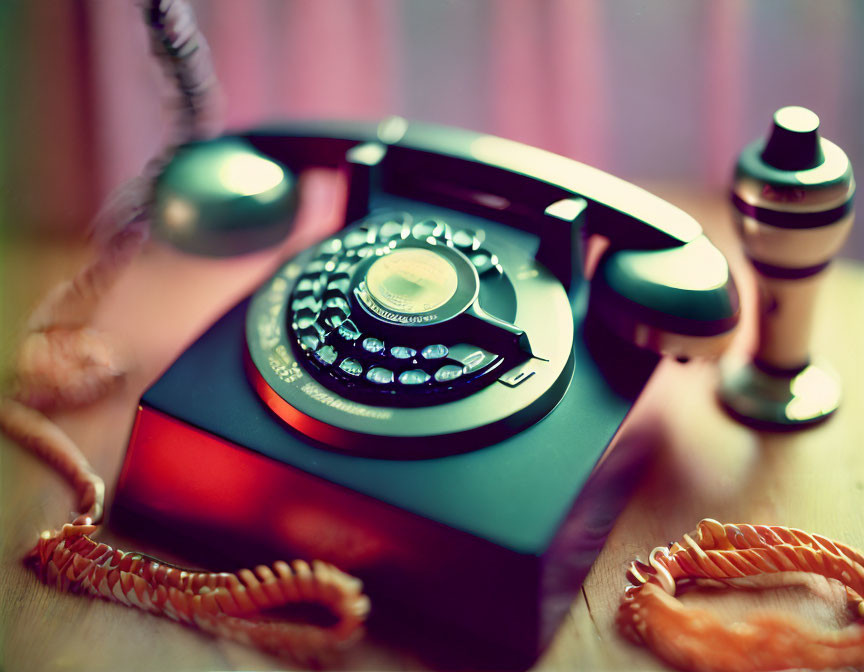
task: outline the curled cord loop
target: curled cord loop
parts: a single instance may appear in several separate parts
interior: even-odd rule
[[[174,82],[179,95],[180,129],[182,141],[199,139],[210,136],[218,125],[217,95],[218,85],[206,40],[199,30],[191,7],[183,0],[145,0],[142,4],[145,19],[150,31],[151,50],[162,65],[166,73]]]
[[[858,550],[841,543],[796,529],[777,526],[722,524],[710,518],[700,522],[695,532],[666,548],[662,546],[651,551],[648,565],[637,560],[631,563],[626,575],[631,584],[625,591],[616,619],[620,631],[633,642],[644,644],[672,665],[699,672],[775,670],[796,667],[818,669],[864,665],[864,555]],[[850,609],[856,622],[837,632],[816,630],[784,614],[764,614],[751,616],[744,624],[725,624],[708,611],[686,608],[674,598],[677,582],[690,580],[706,585],[741,588],[755,586],[751,578],[763,575],[780,575],[790,572],[808,572],[839,581],[845,586]]]
[[[191,572],[138,553],[123,552],[91,538],[103,520],[104,484],[69,437],[43,414],[12,399],[0,399],[0,430],[42,458],[71,484],[78,498],[78,514],[58,531],[45,531],[25,560],[41,581],[63,591],[89,595],[161,615],[218,636],[253,645],[277,655],[289,655],[302,661],[314,661],[327,652],[350,644],[362,634],[362,625],[369,610],[369,600],[362,592],[362,582],[319,560],[309,564],[300,560],[231,573]],[[335,616],[335,624],[325,627],[269,619],[262,612],[295,603],[310,603],[322,606]]]
[[[59,285],[44,299],[31,316],[19,354],[16,397],[28,405],[42,409],[58,406],[69,407],[88,404],[105,395],[122,377],[122,366],[115,363],[116,355],[100,335],[86,329],[102,300],[149,237],[150,227],[147,217],[153,198],[153,189],[156,178],[174,153],[170,146],[150,161],[139,176],[121,185],[109,198],[93,222],[90,234],[98,245],[97,254],[74,278]],[[176,85],[179,102],[179,114],[176,122],[178,143],[205,138],[214,133],[220,125],[217,100],[218,86],[206,41],[198,28],[192,9],[185,0],[141,0],[153,53]]]

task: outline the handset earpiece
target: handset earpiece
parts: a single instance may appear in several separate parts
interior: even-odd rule
[[[252,252],[275,244],[285,238],[292,228],[298,200],[297,182],[291,170],[277,159],[262,154],[245,139],[227,136],[181,146],[156,181],[152,209],[154,235],[187,252],[211,256],[228,256]]]
[[[179,146],[155,182],[151,210],[154,236],[186,252],[208,256],[232,256],[256,251],[278,243],[291,232],[299,198],[298,174],[305,168],[315,166],[347,169],[346,156],[352,148],[365,141],[376,138],[375,125],[363,122],[308,121],[296,124],[254,130],[244,135],[227,135],[208,140],[190,142]]]
[[[639,347],[683,359],[695,356],[710,357],[719,355],[728,343],[739,316],[739,300],[726,260],[703,234],[680,246],[653,250],[609,249],[600,261],[592,279],[589,313],[598,316],[616,334]]]
[[[588,320],[598,318],[617,336],[643,349],[684,359],[719,355],[725,348],[739,319],[740,307],[738,294],[725,257],[708,239],[697,222],[683,211],[636,186],[608,176],[608,185],[603,191],[610,199],[596,204],[588,213],[586,233],[604,236],[609,243],[592,276]]]

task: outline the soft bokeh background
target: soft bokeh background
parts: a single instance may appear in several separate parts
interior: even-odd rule
[[[379,117],[392,114],[490,132],[559,152],[644,184],[671,182],[722,191],[740,146],[767,129],[773,109],[786,104],[808,105],[822,117],[824,134],[845,148],[856,166],[864,166],[864,69],[864,3],[852,0],[436,0],[197,0],[193,4],[210,43],[225,95],[225,115],[229,126],[245,126],[281,117]],[[80,232],[107,190],[136,173],[165,137],[169,121],[164,105],[167,88],[149,55],[143,27],[133,0],[4,0],[0,5],[1,53],[0,183],[6,231]],[[864,259],[864,233],[859,225],[844,254]]]

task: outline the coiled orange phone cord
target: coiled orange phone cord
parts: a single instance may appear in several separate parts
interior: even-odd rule
[[[637,561],[631,563],[627,575],[632,585],[627,588],[617,615],[617,624],[622,634],[637,643],[645,644],[657,655],[676,667],[702,672],[773,670],[791,668],[818,669],[864,665],[864,555],[858,550],[818,535],[812,535],[797,529],[775,526],[723,524],[706,518],[700,522],[695,533],[668,547],[654,548],[647,564]],[[837,580],[844,585],[855,622],[839,631],[819,631],[783,613],[755,614],[744,623],[728,624],[706,610],[685,608],[675,597],[677,584],[689,580],[702,585],[734,587],[756,586],[753,577],[784,572],[806,572]]]
[[[90,536],[98,530],[103,515],[104,485],[71,439],[42,413],[10,398],[0,400],[0,429],[13,440],[26,447],[46,461],[71,484],[77,494],[79,513],[59,530],[44,532],[25,560],[43,582],[65,591],[87,594],[161,615],[219,636],[254,645],[277,655],[289,655],[300,661],[315,661],[335,649],[351,643],[359,636],[370,605],[360,581],[323,562],[277,562],[271,567],[261,566],[232,573],[191,572],[141,554],[125,552],[94,541]],[[263,612],[295,603],[320,605],[333,614],[335,622],[329,627],[271,619]]]

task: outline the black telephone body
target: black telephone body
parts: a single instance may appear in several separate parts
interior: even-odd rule
[[[725,260],[689,215],[638,187],[564,157],[492,136],[391,118],[380,123],[295,122],[182,146],[156,185],[155,224],[176,246],[213,253],[274,242],[285,233],[271,222],[288,221],[296,200],[291,175],[316,165],[345,171],[349,186],[344,229],[287,262],[251,296],[229,311],[179,357],[142,397],[113,506],[112,522],[189,551],[214,550],[239,563],[259,563],[298,556],[326,560],[363,579],[377,612],[429,624],[530,661],[549,641],[610,530],[639,471],[638,437],[619,436],[619,427],[663,353],[683,358],[720,352],[738,319],[738,297]],[[262,189],[240,189],[229,179],[213,184],[236,168],[247,178],[250,162],[262,161]],[[586,240],[607,241],[589,282],[584,274]]]

